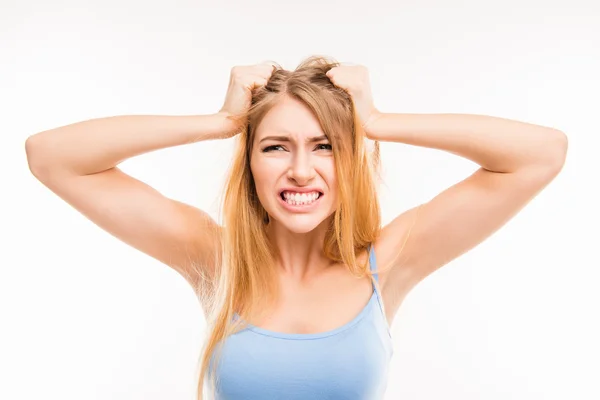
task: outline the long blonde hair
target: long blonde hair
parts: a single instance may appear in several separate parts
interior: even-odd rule
[[[343,263],[356,277],[372,276],[368,263],[359,266],[357,255],[375,241],[379,234],[381,221],[376,184],[379,173],[379,143],[374,141],[372,151],[368,151],[365,141],[366,137],[355,112],[351,96],[344,90],[334,86],[326,75],[328,70],[341,64],[327,57],[313,56],[306,59],[293,71],[287,71],[278,66],[265,86],[254,89],[251,105],[247,113],[236,118],[242,125],[226,184],[222,209],[224,228],[210,301],[206,302],[207,336],[200,359],[200,369],[197,392],[198,399],[202,400],[205,377],[209,377],[211,393],[218,383],[216,369],[219,357],[213,352],[220,350],[226,337],[244,328],[244,320],[234,316],[257,316],[279,297],[274,265],[274,254],[266,233],[269,218],[258,198],[250,166],[251,150],[257,127],[266,114],[285,96],[290,96],[304,103],[315,115],[332,146],[339,192],[337,208],[330,221],[323,245],[324,253],[331,261]]]

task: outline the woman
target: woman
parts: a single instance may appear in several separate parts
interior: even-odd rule
[[[440,114],[427,115],[382,113],[374,106],[366,67],[346,66],[324,58],[310,57],[292,72],[270,63],[232,68],[224,106],[216,114],[195,116],[120,116],[86,121],[38,133],[27,139],[26,148],[30,170],[42,183],[99,226],[120,239],[180,272],[197,292],[206,313],[209,331],[201,362],[198,396],[202,398],[203,378],[208,377],[218,399],[382,399],[392,350],[389,327],[406,294],[425,277],[481,242],[509,220],[559,173],[565,160],[568,139],[560,130],[488,116]],[[240,134],[225,192],[222,227],[200,209],[169,199],[116,167],[125,159],[151,151],[199,141],[231,137]],[[406,211],[381,228],[376,186],[379,140],[441,149],[469,159],[481,166],[476,172],[419,207]],[[365,147],[365,137],[376,142],[372,152]]]

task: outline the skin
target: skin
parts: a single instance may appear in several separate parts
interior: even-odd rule
[[[384,142],[391,142],[442,150],[470,160],[480,166],[475,172],[420,206],[403,212],[384,227],[374,246],[379,266],[388,270],[379,276],[388,319],[390,323],[408,292],[418,283],[437,270],[479,244],[503,226],[525,206],[558,175],[564,164],[568,147],[568,137],[560,130],[544,126],[491,116],[468,114],[424,114],[382,113],[374,106],[367,67],[362,66],[339,66],[328,71],[327,75],[335,85],[348,91],[357,107],[357,113],[368,138]]]
[[[283,274],[299,281],[307,280],[331,266],[330,261],[325,258],[322,252],[322,246],[328,221],[334,212],[338,191],[333,154],[329,141],[325,138],[315,142],[308,142],[308,138],[324,136],[318,120],[302,102],[287,96],[268,113],[257,128],[252,150],[250,167],[254,178],[259,199],[269,215],[268,233],[273,245],[277,247],[279,254],[278,264]],[[318,206],[314,211],[305,213],[294,213],[284,208],[279,199],[279,194],[282,188],[307,188],[314,187],[323,193]],[[289,140],[276,139],[272,136],[287,136]]]
[[[438,269],[479,244],[505,224],[555,178],[564,165],[568,144],[567,136],[557,129],[489,116],[458,114],[416,114],[380,113],[373,104],[367,69],[362,66],[341,66],[330,69],[327,75],[335,85],[350,92],[367,137],[374,140],[439,149],[468,159],[481,166],[473,174],[443,191],[420,207],[403,212],[384,227],[374,246],[378,266],[383,300],[390,325],[403,299],[416,284]],[[225,104],[217,114],[194,116],[121,116],[84,121],[38,133],[28,138],[25,147],[29,168],[38,180],[94,223],[122,241],[175,269],[196,288],[199,279],[188,260],[196,260],[211,275],[213,255],[218,251],[223,228],[206,213],[193,206],[167,198],[148,185],[124,173],[116,166],[128,158],[152,151],[200,141],[231,137],[239,130],[227,117],[241,112],[250,104],[251,88],[265,84],[274,69],[271,65],[233,67]],[[371,289],[367,279],[357,283],[342,266],[331,267],[321,253],[324,223],[333,214],[337,187],[331,154],[317,143],[305,143],[306,137],[322,133],[316,120],[301,104],[285,100],[268,114],[258,128],[257,143],[253,143],[251,167],[261,202],[271,217],[270,236],[280,255],[278,262],[286,284],[284,293],[290,294],[275,312],[268,327],[278,331],[317,332],[334,328],[349,320],[362,307]],[[293,215],[283,210],[277,203],[278,188],[288,186],[316,185],[326,194],[318,209],[311,214]],[[259,142],[266,134],[283,126],[291,130],[289,142],[279,143],[282,147],[265,154]]]

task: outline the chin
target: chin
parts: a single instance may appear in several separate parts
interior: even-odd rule
[[[290,216],[278,216],[274,218],[275,221],[283,227],[292,232],[298,234],[308,233],[320,226],[324,219],[319,217],[315,215],[294,215]]]
[[[274,222],[293,233],[299,234],[308,233],[316,229],[325,223],[327,223],[328,218],[334,213],[332,212],[327,215],[322,212],[301,214],[290,214],[277,212],[279,213],[270,214],[272,218],[270,223]]]

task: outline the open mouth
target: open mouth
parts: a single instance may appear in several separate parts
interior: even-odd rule
[[[324,193],[317,191],[307,194],[290,194],[282,191],[279,196],[282,202],[286,205],[294,208],[298,208],[309,207],[319,202],[319,201],[324,195]]]

